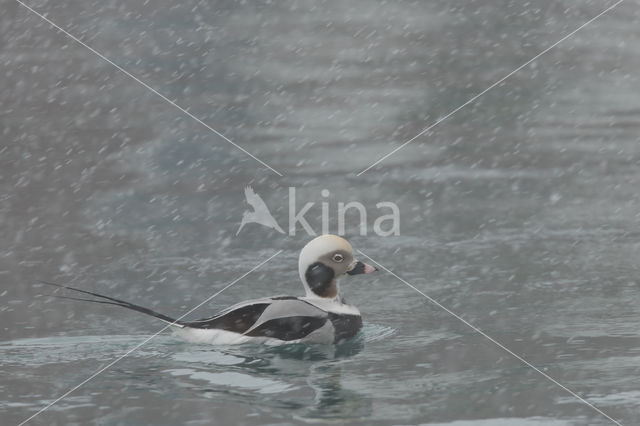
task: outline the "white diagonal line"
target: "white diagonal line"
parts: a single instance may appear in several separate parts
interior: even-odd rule
[[[379,266],[406,285],[420,294],[428,300],[454,317],[517,359],[540,374],[544,377],[570,394],[618,426],[622,426],[622,424],[598,408],[588,401],[547,374],[539,369],[522,357],[514,352],[504,345],[487,334],[483,331],[452,311],[399,276],[380,263],[358,249],[357,251],[361,254]]]
[[[168,324],[158,331],[137,345],[130,349],[128,351],[105,366],[100,368],[86,379],[73,387],[18,425],[21,426],[28,422],[64,398],[120,361],[135,351],[155,337],[206,303],[210,301],[224,291],[275,257],[284,251],[280,250],[264,261],[263,261],[224,287],[184,314],[179,317],[172,323]]]
[[[53,22],[49,19],[24,3],[20,0],[14,0],[24,7],[79,44],[86,48],[99,57],[110,64],[129,77],[141,85],[203,126],[255,160],[281,177],[284,175],[267,164],[227,137],[194,115],[187,110],[165,96],[117,64],[61,27]]]
[[[625,0],[620,0],[615,3],[568,34],[547,48],[494,83],[481,92],[471,98],[464,103],[448,113],[424,129],[416,135],[388,153],[360,172],[355,176],[361,175],[375,166],[433,128],[479,98],[534,61],[554,48],[561,43],[574,35],[579,31],[622,3]]]

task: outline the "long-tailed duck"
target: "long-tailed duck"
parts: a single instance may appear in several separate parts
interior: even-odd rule
[[[340,293],[337,279],[343,275],[367,274],[376,271],[374,267],[355,259],[351,245],[343,238],[333,235],[322,235],[309,242],[302,250],[299,257],[299,274],[306,292],[305,297],[277,296],[244,301],[225,309],[211,317],[193,321],[178,320],[144,307],[111,297],[67,286],[52,283],[48,284],[93,296],[100,300],[59,296],[69,299],[116,305],[150,315],[170,324],[177,334],[190,342],[220,344],[256,343],[261,344],[305,343],[337,343],[355,336],[362,327],[360,311],[354,306],[345,303]]]

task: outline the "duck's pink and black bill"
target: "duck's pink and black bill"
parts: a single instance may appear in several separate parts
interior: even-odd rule
[[[370,265],[361,261],[357,261],[355,266],[349,271],[346,273],[350,275],[364,274],[368,274],[374,272],[378,270],[377,268]]]

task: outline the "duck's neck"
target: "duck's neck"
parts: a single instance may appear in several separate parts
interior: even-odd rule
[[[306,293],[306,298],[315,298],[328,300],[330,299],[341,300],[341,297],[338,284],[335,278],[325,285],[312,287],[306,283],[304,285]]]
[[[304,299],[312,302],[316,302],[322,304],[345,304],[344,300],[341,294],[339,294],[334,297],[321,297],[311,292],[306,295]]]

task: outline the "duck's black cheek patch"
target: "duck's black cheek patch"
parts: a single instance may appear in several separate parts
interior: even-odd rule
[[[335,276],[333,269],[325,265],[320,262],[316,262],[308,267],[305,273],[305,277],[308,284],[312,291],[319,296],[324,297],[328,294],[333,280]]]

